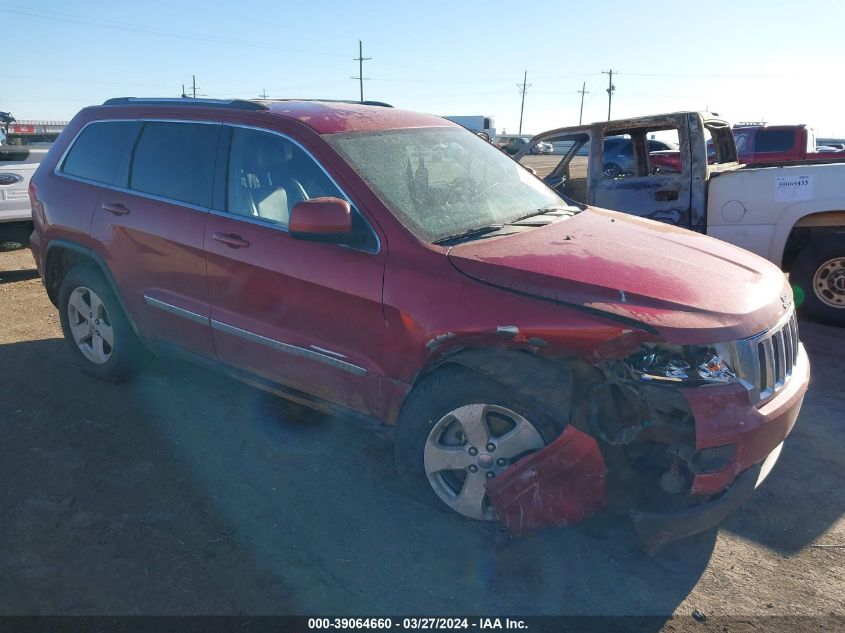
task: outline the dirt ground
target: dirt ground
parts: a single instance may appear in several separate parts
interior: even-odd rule
[[[781,615],[825,616],[845,614],[845,389],[845,338],[842,330],[803,322],[800,329],[812,361],[813,379],[801,416],[772,475],[747,505],[716,530],[670,545],[661,555],[649,559],[636,547],[633,532],[624,521],[601,516],[575,528],[550,530],[500,548],[480,524],[459,520],[412,502],[395,476],[390,442],[345,419],[309,414],[216,373],[174,360],[160,359],[133,384],[101,384],[77,372],[61,335],[56,309],[48,302],[28,251],[0,252],[0,614],[465,614],[657,615],[666,618],[665,630],[675,630],[670,615],[689,616],[695,608],[710,618]]]

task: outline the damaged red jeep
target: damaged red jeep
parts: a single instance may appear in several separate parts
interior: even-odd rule
[[[604,507],[629,515],[648,549],[715,525],[747,498],[770,471],[797,417],[809,379],[809,364],[798,334],[790,287],[775,265],[726,243],[656,222],[571,203],[488,143],[444,119],[385,107],[335,102],[118,99],[81,111],[67,127],[31,181],[30,191],[35,229],[30,243],[48,294],[60,312],[63,331],[84,371],[107,381],[130,378],[151,350],[177,353],[314,408],[357,414],[395,427],[397,466],[423,499],[468,518],[500,521],[512,535],[574,522]]]

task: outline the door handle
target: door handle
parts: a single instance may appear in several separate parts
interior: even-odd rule
[[[119,203],[102,203],[102,209],[111,213],[115,215],[120,216],[126,215],[130,213],[130,209]]]
[[[678,200],[679,196],[679,192],[672,190],[656,191],[654,196],[657,201],[674,201]]]
[[[226,233],[220,233],[216,232],[211,235],[213,239],[226,245],[232,248],[238,248],[247,247],[251,244],[239,235]]]

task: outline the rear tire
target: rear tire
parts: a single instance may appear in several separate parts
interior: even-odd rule
[[[60,285],[58,300],[62,330],[82,371],[100,380],[115,382],[124,381],[136,375],[148,360],[149,355],[134,332],[110,286],[96,265],[88,262],[73,267],[65,276]]]
[[[494,477],[522,457],[543,447],[557,437],[563,429],[563,425],[552,420],[528,399],[487,377],[461,366],[448,366],[426,377],[411,393],[403,406],[395,436],[395,457],[398,469],[414,494],[420,501],[445,511],[451,511],[470,519],[491,520],[493,516],[484,489],[487,479]]]
[[[825,239],[811,241],[796,258],[790,269],[790,280],[794,288],[800,313],[814,320],[836,326],[845,326],[845,237],[830,237]]]

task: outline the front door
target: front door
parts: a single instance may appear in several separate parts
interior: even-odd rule
[[[365,413],[376,410],[378,367],[373,363],[382,340],[374,334],[383,327],[382,286],[385,252],[380,252],[374,231],[355,210],[354,230],[364,237],[355,246],[294,240],[286,229],[291,209],[298,201],[327,196],[349,199],[301,145],[283,135],[232,125],[226,173],[227,194],[206,222],[204,247],[207,255],[213,341],[218,357],[224,363],[262,376],[288,387]]]

